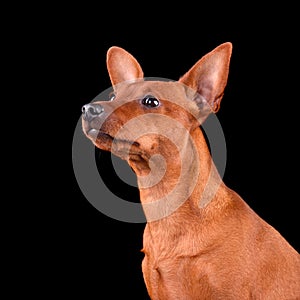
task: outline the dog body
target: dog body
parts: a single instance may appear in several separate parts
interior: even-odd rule
[[[107,67],[114,90],[113,101],[101,101],[84,105],[82,123],[84,133],[99,148],[111,152],[127,161],[136,174],[140,193],[140,198],[147,220],[143,241],[143,251],[145,255],[142,265],[143,276],[150,298],[154,300],[160,299],[258,299],[267,300],[300,299],[300,256],[277,231],[258,216],[239,195],[224,184],[215,166],[201,126],[209,115],[218,111],[227,81],[232,44],[225,42],[199,60],[188,72],[177,81],[148,81],[143,79],[143,71],[133,56],[118,46],[110,48],[107,55]]]

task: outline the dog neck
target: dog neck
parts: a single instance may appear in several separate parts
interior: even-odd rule
[[[157,147],[160,151],[151,155],[144,155],[142,159],[138,160],[130,159],[129,163],[136,173],[138,178],[138,184],[140,192],[140,198],[145,214],[148,223],[167,222],[171,220],[183,220],[186,218],[177,218],[178,214],[188,214],[192,217],[198,218],[209,211],[208,207],[217,199],[224,185],[213,162],[203,134],[201,129],[198,127],[188,135],[180,137],[180,144],[176,146],[168,140],[161,141],[162,145]]]

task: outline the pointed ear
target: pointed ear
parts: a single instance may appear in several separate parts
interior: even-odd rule
[[[220,45],[210,52],[204,56],[183,76],[178,81],[186,85],[196,91],[201,96],[194,99],[196,101],[200,108],[203,107],[203,98],[209,104],[211,111],[216,112],[219,110],[221,100],[223,96],[224,90],[227,83],[229,69],[230,59],[232,51],[232,45],[229,41]]]
[[[107,56],[107,67],[109,74],[111,82],[113,86],[124,81],[133,81],[137,79],[143,79],[143,73],[142,69],[136,59],[129,53],[123,49],[119,47],[114,46],[108,49]]]

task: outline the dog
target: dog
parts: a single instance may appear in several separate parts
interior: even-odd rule
[[[227,83],[232,52],[232,42],[225,42],[203,56],[182,76],[176,81],[168,80],[147,80],[139,63],[132,55],[121,47],[113,46],[108,49],[106,63],[113,90],[109,98],[84,105],[82,109],[82,130],[97,148],[110,152],[126,161],[136,174],[140,196],[140,200],[147,220],[143,237],[143,250],[142,273],[149,296],[152,300],[195,299],[252,299],[267,300],[300,299],[300,255],[283,237],[280,233],[255,213],[237,193],[225,185],[215,165],[203,128],[208,116],[214,116],[219,109]]]

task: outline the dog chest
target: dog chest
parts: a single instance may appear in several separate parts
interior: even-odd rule
[[[146,254],[145,255],[142,265],[143,276],[148,290],[150,291],[151,299],[198,299],[199,295],[210,297],[218,290],[213,285],[213,279],[209,274],[208,266],[201,262],[198,257],[187,257],[167,258],[162,258],[159,260],[153,259],[155,258]]]

